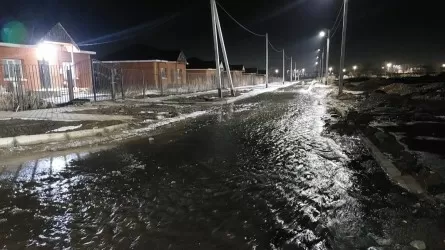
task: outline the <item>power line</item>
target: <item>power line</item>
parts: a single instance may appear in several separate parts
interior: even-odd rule
[[[343,5],[342,4],[338,12],[336,19],[332,28],[331,29],[332,31],[333,29],[336,25],[339,20],[340,16],[341,13],[343,9]]]
[[[341,24],[342,16],[340,19],[340,15],[343,9],[343,5],[341,5],[341,6],[338,13],[337,17],[332,28],[331,29],[331,34],[330,38],[334,37],[334,36],[336,33],[338,29],[340,24]]]
[[[267,35],[263,34],[265,35],[258,34],[250,30],[243,25],[239,22],[231,15],[229,14],[219,2],[216,2],[221,9],[235,22],[241,27],[245,30],[254,35],[260,37],[264,37]]]
[[[340,27],[342,18],[341,18],[339,23],[338,21],[338,23],[335,28],[335,30],[331,33],[331,37],[332,39],[335,35],[339,27]]]
[[[269,40],[269,44],[273,50],[279,53],[283,51],[284,50],[279,50],[274,47]]]

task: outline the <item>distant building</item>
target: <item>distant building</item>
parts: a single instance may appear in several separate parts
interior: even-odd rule
[[[132,45],[120,50],[105,56],[101,58],[101,64],[109,65],[114,68],[121,69],[125,69],[122,77],[126,83],[138,83],[142,82],[133,79],[141,79],[141,72],[143,72],[144,81],[152,87],[161,88],[161,83],[164,88],[174,85],[186,84],[186,67],[187,61],[184,53],[179,50],[161,50],[145,45]]]

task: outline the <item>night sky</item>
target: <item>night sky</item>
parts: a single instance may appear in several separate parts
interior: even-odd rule
[[[213,59],[213,47],[209,0],[119,1],[115,4],[105,1],[67,1],[45,0],[41,1],[29,0],[3,1],[0,11],[0,23],[2,27],[12,21],[18,21],[24,24],[27,32],[24,43],[34,43],[57,22],[61,22],[78,44],[97,44],[83,47],[81,49],[97,51],[99,56],[133,43],[138,44],[142,43],[164,49],[182,49],[188,57],[199,57],[203,59]],[[439,6],[439,0],[410,1],[392,0],[350,0],[346,65],[381,65],[385,62],[427,64],[437,65],[445,62],[445,36],[442,10]],[[315,61],[315,50],[321,46],[321,40],[316,36],[322,28],[332,28],[342,0],[218,0],[221,5],[243,24],[258,33],[268,32],[271,42],[279,49],[284,48],[288,55],[296,59],[299,67],[309,68]],[[220,8],[219,13],[228,51],[229,60],[233,64],[243,64],[247,67],[255,67],[264,68],[265,41],[246,32],[237,26]],[[331,59],[330,64],[335,66],[339,64],[341,29],[339,29],[333,39]],[[271,51],[271,66],[280,67],[281,54]]]

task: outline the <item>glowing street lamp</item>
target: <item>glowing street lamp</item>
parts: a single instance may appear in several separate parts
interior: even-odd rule
[[[275,73],[278,74],[279,72],[278,68],[277,70],[276,68]]]
[[[319,37],[324,38],[326,36],[326,32],[325,31],[321,31],[319,34]]]
[[[333,67],[329,67],[329,72],[332,72],[333,71]]]
[[[445,68],[445,64],[442,64],[442,68]]]
[[[343,72],[346,72],[346,69],[343,69]]]
[[[388,69],[392,67],[394,65],[391,63],[389,63],[386,65]]]
[[[355,65],[353,67],[354,72],[355,71],[356,71],[358,67]]]
[[[315,65],[318,65],[319,63],[320,62],[315,62]]]
[[[321,50],[322,49],[318,49],[317,52],[320,52]]]

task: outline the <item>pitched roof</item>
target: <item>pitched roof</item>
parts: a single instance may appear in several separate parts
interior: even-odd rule
[[[145,45],[131,45],[131,46],[124,48],[113,53],[107,55],[101,58],[101,60],[110,61],[114,61],[137,60],[155,60],[176,61],[182,61],[187,62],[183,52],[179,50],[170,50],[172,51],[165,50],[161,50]]]
[[[80,50],[78,46],[72,38],[61,24],[60,22],[54,26],[41,38],[41,42],[45,41],[63,43],[68,43],[73,44],[76,48]]]
[[[245,69],[243,65],[228,65],[230,66],[230,70],[233,71],[245,71]]]
[[[246,68],[245,71],[245,73],[258,73],[258,68]]]

